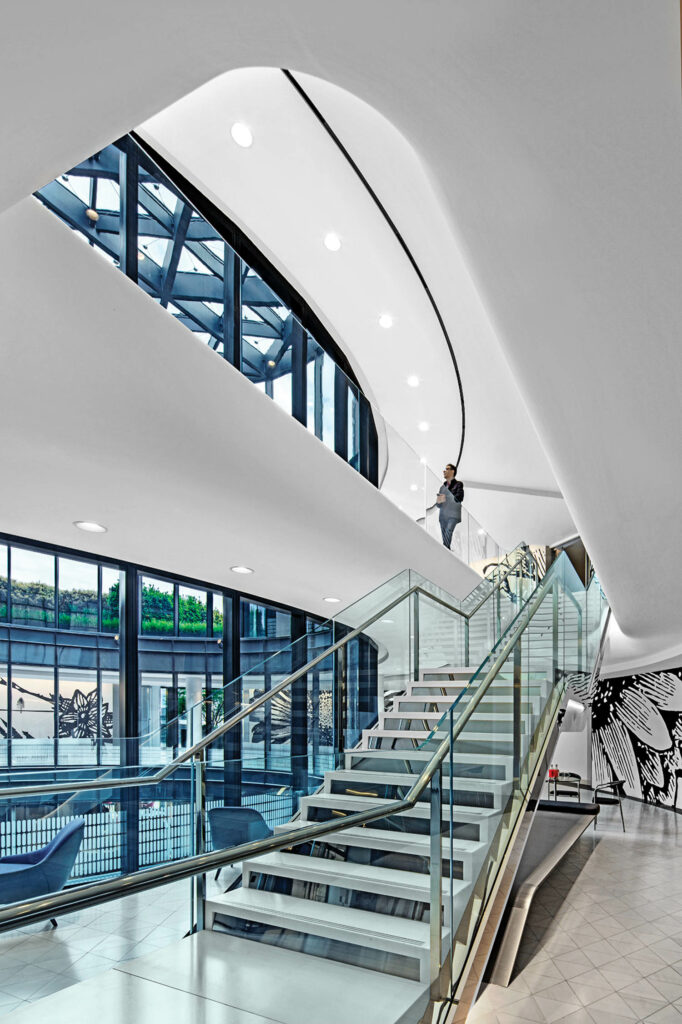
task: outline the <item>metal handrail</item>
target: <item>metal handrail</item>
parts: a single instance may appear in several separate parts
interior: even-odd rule
[[[19,919],[23,925],[51,918],[59,910],[73,912],[97,904],[154,888],[161,884],[206,873],[252,857],[294,846],[337,832],[411,809],[434,777],[450,748],[470,719],[551,588],[556,584],[551,568],[511,627],[506,641],[501,646],[475,694],[459,717],[452,730],[440,744],[412,787],[404,798],[334,820],[307,825],[295,830],[237,846],[231,849],[199,854],[175,863],[160,866],[108,881],[89,884],[67,891],[10,905],[0,910],[0,932],[16,927]],[[409,760],[409,751],[404,751],[405,758]]]
[[[475,614],[483,602],[470,613],[465,613],[441,598],[428,592],[420,584],[415,584],[359,626],[355,628],[252,702],[218,726],[154,774],[138,775],[120,779],[112,779],[108,773],[89,780],[74,781],[69,784],[57,783],[29,786],[17,786],[0,789],[0,801],[21,796],[36,796],[108,789],[139,788],[149,785],[156,785],[164,781],[180,767],[213,743],[304,675],[350,642],[412,594],[418,593],[444,606],[468,620]],[[488,599],[514,569],[510,570],[484,600]],[[514,568],[524,559],[519,559]]]

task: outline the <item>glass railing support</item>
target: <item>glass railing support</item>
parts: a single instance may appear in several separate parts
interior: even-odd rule
[[[345,735],[347,708],[347,644],[338,647],[334,656],[335,678],[335,711],[336,753],[341,759],[345,748]]]
[[[203,748],[193,757],[194,789],[195,855],[203,855],[206,851],[206,752]],[[203,931],[205,929],[206,873],[196,874],[192,879],[191,932]]]
[[[420,647],[419,624],[419,592],[415,591],[413,595],[412,606],[412,627],[413,649],[413,680],[418,682],[420,669],[419,654]]]
[[[468,617],[465,621],[464,638],[464,662],[465,666],[469,666],[470,644],[470,623]]]
[[[514,646],[513,655],[513,778],[516,785],[519,781],[521,776],[521,758],[522,754],[521,737],[521,698],[522,676],[522,657],[521,638]]]
[[[440,994],[438,990],[441,970],[442,946],[442,803],[441,795],[442,791],[441,780],[442,770],[440,764],[431,779],[430,788],[430,979],[433,995],[437,998]]]
[[[582,610],[578,610],[578,628],[577,649],[578,671],[583,672],[583,617]]]
[[[558,681],[559,663],[559,596],[558,581],[555,580],[552,586],[552,683],[554,687]]]

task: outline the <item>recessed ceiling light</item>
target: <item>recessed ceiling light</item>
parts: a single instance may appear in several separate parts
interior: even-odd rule
[[[410,490],[414,492],[418,491],[418,485],[416,484],[411,484],[410,486]]]
[[[390,329],[393,325],[393,318],[389,313],[384,313],[380,315],[378,322],[381,327],[385,329]]]
[[[407,379],[408,386],[415,388],[420,385],[420,378],[415,375],[410,375]]]
[[[245,566],[232,566],[230,571],[240,574],[251,574],[255,571],[253,569]]]
[[[394,620],[388,619],[383,619],[382,618],[381,623],[386,624],[393,624],[394,622]]]
[[[429,463],[428,462],[427,458],[422,456],[420,459],[420,464],[425,466]]]
[[[484,536],[486,531],[483,528],[481,528],[477,530],[479,536]]]
[[[430,425],[429,423],[425,421],[421,421],[418,425],[418,429],[422,432],[426,432],[430,430]]]
[[[335,597],[325,597],[323,600],[328,603],[340,603],[341,598]]]
[[[275,360],[270,359],[269,361],[268,359],[267,365],[270,367],[274,367],[277,365],[276,364]]]
[[[249,127],[243,123],[237,122],[231,126],[231,135],[234,142],[242,148],[247,148],[251,146],[253,142],[253,136]]]
[[[324,245],[329,251],[336,252],[341,248],[341,241],[338,235],[333,232],[328,232],[324,238]]]
[[[103,533],[107,532],[107,527],[95,522],[87,521],[74,521],[73,525],[82,531],[94,533]]]

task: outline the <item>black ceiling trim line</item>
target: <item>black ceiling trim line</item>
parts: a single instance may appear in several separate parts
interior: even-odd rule
[[[360,168],[336,133],[306,91],[289,70],[281,68],[283,74],[306,104],[340,151],[352,168],[381,213],[409,261],[425,291],[437,319],[450,353],[457,380],[461,409],[461,433],[459,449],[455,464],[459,464],[463,452],[466,426],[465,404],[461,377],[453,346],[443,318],[428,284],[408,245],[384,205]]]
[[[250,237],[165,158],[135,131],[131,131],[130,135],[136,144],[168,179],[175,189],[181,192],[187,201],[221,236],[250,267],[255,270],[329,355],[361,393],[365,394],[346,354],[305,299],[291,284],[281,271],[259,250]]]

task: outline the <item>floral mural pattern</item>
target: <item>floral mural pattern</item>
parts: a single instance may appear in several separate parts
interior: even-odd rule
[[[599,680],[590,688],[589,678],[583,676],[570,678],[570,686],[576,697],[590,704],[592,715],[592,747],[593,779],[595,784],[615,778],[624,779],[627,794],[647,802],[664,806],[682,808],[682,668],[672,670],[646,673],[617,678]]]
[[[58,738],[88,739],[95,740],[99,737],[105,739],[112,739],[113,715],[107,702],[101,701],[101,720],[98,721],[98,694],[96,688],[85,694],[76,688],[71,698],[58,697]],[[45,703],[50,709],[54,708],[54,693],[46,694],[29,690],[20,686],[14,681],[12,685],[15,692]],[[8,728],[7,713],[3,711],[0,715],[0,737],[8,738]],[[15,727],[12,738],[21,739],[30,739],[35,738],[27,731],[18,732]],[[0,686],[7,687],[7,680],[0,677]]]

